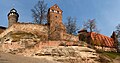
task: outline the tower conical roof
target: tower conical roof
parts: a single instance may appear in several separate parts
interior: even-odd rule
[[[16,12],[17,14],[17,10],[13,8],[9,11],[12,12]]]
[[[19,14],[18,14],[16,9],[14,8],[12,8],[8,14],[8,16],[12,13],[17,15],[18,18],[19,16]]]

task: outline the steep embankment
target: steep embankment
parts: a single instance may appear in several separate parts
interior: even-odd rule
[[[40,34],[44,35],[42,34],[47,35],[48,31],[48,30],[47,26],[35,24],[25,23],[17,23],[15,24],[14,24],[3,32],[3,33],[0,34],[0,38],[4,37],[6,35],[11,32],[15,32],[20,31],[28,33],[36,34],[37,35],[42,35]]]
[[[38,59],[39,58],[28,57],[17,55],[13,55],[9,53],[6,53],[0,52],[0,63],[56,63],[58,62],[48,60],[44,58]]]
[[[35,53],[35,57],[41,58],[42,57],[46,58],[47,59],[51,58],[51,60],[52,60],[65,63],[86,63],[84,62],[92,63],[99,62],[94,60],[98,60],[99,58],[99,56],[96,52],[95,54],[96,51],[92,49],[85,47],[71,46],[66,47],[62,46],[58,46],[60,47],[48,47],[41,49],[43,50],[38,51]]]
[[[69,47],[64,46],[52,47],[46,46],[48,47],[45,47],[39,50],[35,51],[33,50],[35,49],[30,50],[32,49],[28,50],[28,48],[26,52],[26,50],[15,51],[17,52],[13,51],[9,52],[12,53],[14,53],[20,55],[26,56],[33,57],[41,59],[45,58],[46,59],[52,61],[56,61],[62,63],[100,63],[104,62],[107,63],[112,62],[110,59],[100,55],[98,53],[97,54],[95,50],[87,47],[77,46],[67,46]]]

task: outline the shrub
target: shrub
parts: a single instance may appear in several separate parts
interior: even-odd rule
[[[62,42],[58,45],[61,46],[66,46],[66,43]]]

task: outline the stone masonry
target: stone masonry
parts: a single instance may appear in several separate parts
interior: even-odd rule
[[[10,32],[15,32],[20,31],[28,33],[30,33],[38,35],[45,35],[47,39],[52,40],[68,40],[72,38],[74,38],[72,41],[76,41],[77,40],[78,42],[78,37],[73,35],[70,35],[66,33],[66,29],[63,23],[62,22],[62,12],[63,12],[56,3],[55,5],[54,5],[48,9],[47,20],[48,20],[48,24],[46,25],[42,25],[30,23],[19,23],[18,21],[19,13],[18,15],[17,10],[14,9],[14,8],[10,10],[10,12],[8,14],[8,25],[9,23],[8,29],[7,29],[2,33],[0,34],[0,38],[4,37],[6,35]],[[70,36],[71,38],[69,38]]]

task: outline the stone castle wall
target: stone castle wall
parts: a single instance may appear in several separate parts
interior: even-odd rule
[[[79,40],[78,36],[73,35],[71,34],[63,33],[63,35],[62,39],[66,41],[79,41]]]
[[[12,31],[17,32],[21,31],[24,32],[30,33],[38,35],[48,35],[48,27],[44,25],[33,24],[27,23],[18,23],[14,24],[3,32],[3,33],[0,34],[0,38],[4,37],[6,35],[10,32]]]
[[[18,23],[14,24],[3,32],[3,33],[0,34],[0,38],[4,37],[6,35],[10,32],[12,31],[15,32],[19,32],[20,31],[30,33],[35,34],[39,36],[39,35],[43,35],[47,36],[46,38],[48,38],[48,32],[48,27],[44,25],[41,25],[29,23]],[[71,41],[79,41],[78,36],[70,35],[72,34],[62,33],[62,37],[61,35],[62,39],[62,40]]]

